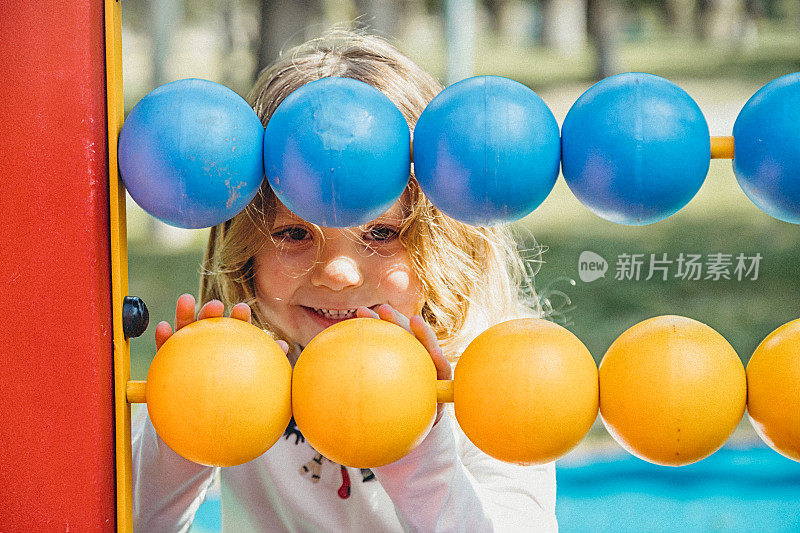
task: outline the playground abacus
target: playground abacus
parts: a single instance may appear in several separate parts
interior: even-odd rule
[[[627,225],[653,224],[670,216],[690,202],[703,184],[712,158],[731,158],[739,186],[760,209],[783,221],[800,224],[800,74],[790,74],[765,85],[743,106],[730,137],[711,137],[699,106],[677,85],[651,74],[627,73],[605,79],[587,90],[569,110],[561,129],[544,101],[528,88],[507,78],[479,75],[444,89],[422,113],[412,135],[401,112],[378,89],[349,78],[323,78],[299,88],[282,102],[264,128],[248,104],[229,89],[205,80],[179,80],[155,90],[133,108],[120,133],[119,160],[122,177],[133,198],[154,216],[179,227],[204,227],[228,221],[252,200],[265,176],[281,202],[303,219],[327,227],[350,227],[367,223],[390,207],[405,189],[413,163],[414,177],[433,204],[452,218],[475,226],[516,222],[545,202],[561,170],[572,193],[601,218]],[[598,367],[581,341],[563,327],[537,318],[499,323],[478,336],[459,358],[452,381],[437,381],[432,361],[418,341],[400,327],[372,319],[349,319],[324,330],[305,348],[293,370],[275,341],[256,327],[231,319],[202,320],[175,333],[156,354],[146,382],[128,382],[128,401],[147,403],[154,426],[165,442],[185,458],[208,465],[231,466],[257,458],[279,438],[292,416],[308,442],[325,456],[344,465],[365,468],[391,463],[409,453],[431,430],[438,402],[454,402],[455,417],[469,439],[489,456],[521,465],[553,461],[578,445],[600,413],[609,432],[627,451],[656,464],[680,466],[701,460],[722,447],[748,409],[751,422],[768,446],[800,462],[800,360],[795,356],[800,340],[800,319],[774,330],[756,349],[746,369],[723,335],[691,318],[664,315],[635,324],[612,343]],[[387,377],[382,370],[389,360],[397,370]]]
[[[129,292],[125,189],[118,173],[118,148],[124,115],[121,22],[123,1],[80,0],[48,2],[5,2],[1,18],[0,61],[6,74],[1,87],[0,156],[4,162],[2,251],[0,298],[7,323],[0,334],[3,343],[0,447],[7,459],[0,470],[0,530],[33,531],[48,529],[133,531],[133,509],[130,401],[155,399],[159,386],[130,381],[129,339],[144,331],[145,307],[135,301],[125,302]],[[540,199],[547,206],[549,186],[561,162],[566,176],[583,162],[561,160],[560,148],[570,151],[569,128],[557,135],[548,112],[527,89],[498,78],[479,78],[448,89],[438,100],[441,114],[467,110],[467,100],[447,104],[456,88],[469,97],[477,86],[507,85],[515,103],[529,106],[492,123],[494,99],[480,99],[461,119],[427,120],[431,140],[451,123],[451,133],[467,135],[443,152],[427,147],[434,182],[426,186],[428,195],[446,211],[448,197],[456,207],[447,214],[477,223],[504,223],[522,215]],[[245,102],[228,91],[239,115],[223,108],[190,135],[169,141],[170,128],[179,124],[179,106],[161,114],[161,141],[132,154],[154,173],[165,154],[180,156],[180,147],[202,164],[192,168],[178,158],[161,168],[183,171],[182,177],[165,172],[161,188],[150,185],[151,200],[167,198],[165,212],[150,211],[164,221],[177,206],[176,225],[200,227],[228,220],[244,205],[265,174],[282,178],[264,165],[264,139],[297,148],[302,137],[267,136]],[[706,158],[734,158],[734,169],[751,181],[750,198],[785,220],[797,222],[798,111],[796,73],[770,84],[748,103],[730,137],[710,137],[708,153],[697,149],[693,166],[703,171]],[[291,152],[307,171],[330,180],[323,189],[307,188],[301,180],[279,183],[285,204],[300,191],[295,209],[331,199],[354,211],[321,209],[326,224],[343,225],[364,220],[357,210],[389,201],[399,185],[379,185],[375,178],[396,172],[404,183],[413,162],[417,181],[424,182],[425,122],[416,124],[414,139],[403,127],[395,146],[391,129],[369,137],[326,135],[333,158],[316,162],[302,151]],[[566,424],[544,406],[558,397],[557,379],[544,382],[548,389],[533,388],[533,382],[517,379],[523,409],[509,411],[502,427],[521,432],[509,438],[513,454],[483,441],[480,432],[499,431],[498,419],[472,429],[469,423],[470,401],[488,407],[514,395],[509,381],[472,395],[459,382],[471,363],[463,357],[453,383],[437,382],[423,365],[417,380],[425,400],[419,420],[431,415],[431,386],[438,401],[453,398],[459,422],[479,446],[503,460],[530,462],[554,456],[580,440],[583,426],[575,419]],[[586,150],[586,168],[619,180],[596,196],[603,215],[641,224],[679,207],[660,204],[647,212],[618,204],[639,186],[628,169],[643,168],[653,176],[681,179],[682,196],[667,186],[673,200],[685,201],[700,178],[667,171],[680,156],[660,150],[675,138],[638,136],[637,113],[673,107],[651,104],[637,111],[635,99],[619,104],[611,122],[633,119],[629,143],[619,136],[623,130],[589,121],[572,141],[574,157],[592,136],[617,140],[610,151]],[[746,374],[749,413],[756,427],[775,448],[797,460],[797,324],[794,320],[772,333],[751,359]],[[677,429],[667,435],[639,426],[666,453],[661,456],[625,432],[627,417],[643,412],[626,407],[642,393],[671,382],[645,376],[646,386],[631,385],[619,375],[620,392],[630,388],[632,396],[620,401],[607,378],[610,358],[596,371],[571,336],[559,330],[546,338],[572,340],[574,360],[585,362],[588,402],[576,411],[593,420],[598,410],[639,453],[661,462],[690,459],[691,449],[669,449],[666,442],[677,443]],[[740,415],[741,371],[729,369],[713,381],[729,392],[723,405],[733,419]],[[681,443],[699,442],[708,454],[726,435],[725,422],[710,415],[717,430],[700,439],[681,424]],[[245,446],[247,434],[232,438],[228,459],[239,462],[268,447],[268,439],[255,434],[253,447]],[[339,127],[382,128],[396,122],[397,111],[385,105],[386,118],[340,121]],[[346,187],[366,187],[352,199],[332,189],[333,178],[351,175]],[[687,374],[653,342],[662,373]],[[438,198],[436,175],[468,179]],[[724,361],[728,347],[706,329],[689,322],[714,339],[715,360]],[[334,97],[327,97],[318,117],[337,119]],[[504,134],[511,152],[480,133],[486,129]],[[357,170],[382,168],[381,173],[331,172],[343,163]],[[675,394],[690,407],[691,390],[686,382]],[[683,124],[673,110],[656,123]],[[541,419],[546,419],[533,441],[524,437]],[[519,128],[536,120],[545,123],[536,133]],[[135,199],[144,205],[148,199],[127,179]],[[500,372],[501,352],[491,351],[498,364],[482,373]],[[265,387],[255,380],[251,388],[262,402]],[[266,353],[275,346],[255,327]],[[513,340],[527,351],[536,346],[517,335]],[[364,159],[394,153],[394,163]],[[390,458],[399,453],[413,438],[407,434]],[[265,411],[265,419],[281,426],[283,419]],[[314,419],[304,422],[304,432],[314,436]],[[220,461],[201,449],[196,460]],[[187,411],[175,411],[184,421],[199,418]],[[659,154],[654,169],[643,152]],[[280,389],[280,367],[269,375]],[[217,332],[222,321],[200,323]],[[523,358],[532,366],[537,354],[524,353]],[[315,438],[320,446],[330,446],[323,434]],[[358,105],[381,98],[375,97],[355,99]],[[509,121],[510,116],[526,116],[522,123]],[[203,394],[188,384],[183,392]],[[302,405],[289,405],[302,418]],[[339,377],[357,378],[338,368]],[[338,459],[349,463],[343,447]],[[694,109],[683,97],[684,110]]]

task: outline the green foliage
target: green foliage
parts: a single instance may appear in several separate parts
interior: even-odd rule
[[[165,320],[174,325],[175,306],[177,299],[182,293],[189,293],[197,296],[199,284],[199,274],[203,253],[202,247],[198,247],[176,253],[168,250],[158,250],[151,243],[140,241],[129,246],[129,293],[143,299],[148,307],[150,318],[148,329],[141,337],[131,340],[131,379],[144,379],[155,352],[154,330],[159,321]]]
[[[566,324],[587,346],[598,362],[615,338],[632,325],[653,316],[673,314],[694,318],[713,327],[729,341],[745,363],[762,339],[776,327],[798,317],[796,301],[787,295],[800,293],[800,279],[796,275],[800,252],[796,227],[777,221],[771,222],[765,227],[754,226],[739,218],[684,221],[679,224],[660,223],[644,228],[621,228],[612,234],[594,231],[591,226],[580,225],[580,231],[542,232],[537,235],[537,241],[549,247],[542,257],[544,263],[536,278],[536,289],[548,297],[554,290],[563,293],[554,305],[562,312],[555,319]],[[663,280],[660,271],[647,281],[651,253],[659,260],[664,252],[671,261],[681,253],[709,254],[720,253],[762,255],[757,281],[750,275],[738,281],[731,268],[731,280],[684,280],[676,277],[676,264],[669,266],[667,281]],[[587,283],[581,282],[578,272],[578,257],[585,250],[596,252],[608,261],[609,269],[604,278]],[[640,280],[615,279],[615,263],[619,254],[644,254]]]

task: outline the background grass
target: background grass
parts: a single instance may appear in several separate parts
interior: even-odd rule
[[[562,183],[549,199],[548,211],[559,211],[558,215],[537,211],[525,221],[524,229],[546,248],[534,283],[542,296],[551,298],[558,313],[554,318],[566,324],[585,343],[598,361],[613,340],[628,327],[649,317],[665,314],[683,315],[705,322],[723,334],[746,362],[757,345],[771,330],[798,316],[795,295],[800,287],[797,265],[800,254],[797,227],[771,218],[753,206],[739,189],[728,164],[714,161],[707,182],[692,202],[677,214],[662,222],[641,227],[620,226],[600,219],[578,204]],[[665,252],[672,261],[680,254],[743,253],[747,256],[762,255],[757,279],[748,276],[740,281],[732,273],[731,280],[685,280],[675,277],[678,268],[673,263],[667,281],[658,274],[646,281],[650,254],[660,258]],[[609,262],[609,269],[604,278],[588,283],[581,282],[578,273],[578,257],[585,250],[595,251]],[[614,266],[617,256],[623,254],[645,254],[641,280],[616,280]],[[529,249],[533,245],[529,238],[523,241]]]

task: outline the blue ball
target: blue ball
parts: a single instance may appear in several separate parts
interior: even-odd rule
[[[552,189],[558,176],[560,157],[560,141],[557,121],[543,100],[532,90],[513,80],[495,76],[477,76],[451,85],[434,98],[420,116],[414,131],[414,172],[422,190],[435,206],[450,217],[472,225],[489,226],[512,222],[526,216],[542,203]]]
[[[562,127],[562,171],[570,190],[590,210],[606,220],[627,225],[645,225],[665,219],[684,207],[698,192],[708,172],[710,161],[710,138],[707,123],[699,107],[685,91],[666,79],[646,73],[624,73],[604,79],[587,90],[575,103],[567,114]]]
[[[407,122],[400,111],[386,95],[366,83],[349,78],[327,77],[308,83],[290,94],[277,108],[267,124],[264,143],[264,161],[267,179],[280,201],[300,218],[324,227],[352,227],[364,224],[378,217],[390,208],[404,191],[410,176],[410,134]]]
[[[773,217],[789,223],[800,224],[800,73],[793,73],[779,78],[765,85],[750,98],[739,113],[733,128],[734,150],[733,169],[740,187],[755,205]]]
[[[124,123],[120,133],[118,159],[122,179],[132,198],[148,213],[170,225],[185,228],[204,228],[224,222],[242,211],[254,197],[263,181],[263,126],[256,114],[246,101],[231,90],[214,82],[198,79],[184,79],[163,85],[142,98],[131,111]]]

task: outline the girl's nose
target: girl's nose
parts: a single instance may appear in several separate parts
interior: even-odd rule
[[[324,259],[322,263],[314,270],[311,281],[314,286],[321,287],[326,287],[335,291],[340,291],[349,287],[359,287],[363,282],[363,277],[358,264],[353,258],[342,255]]]

